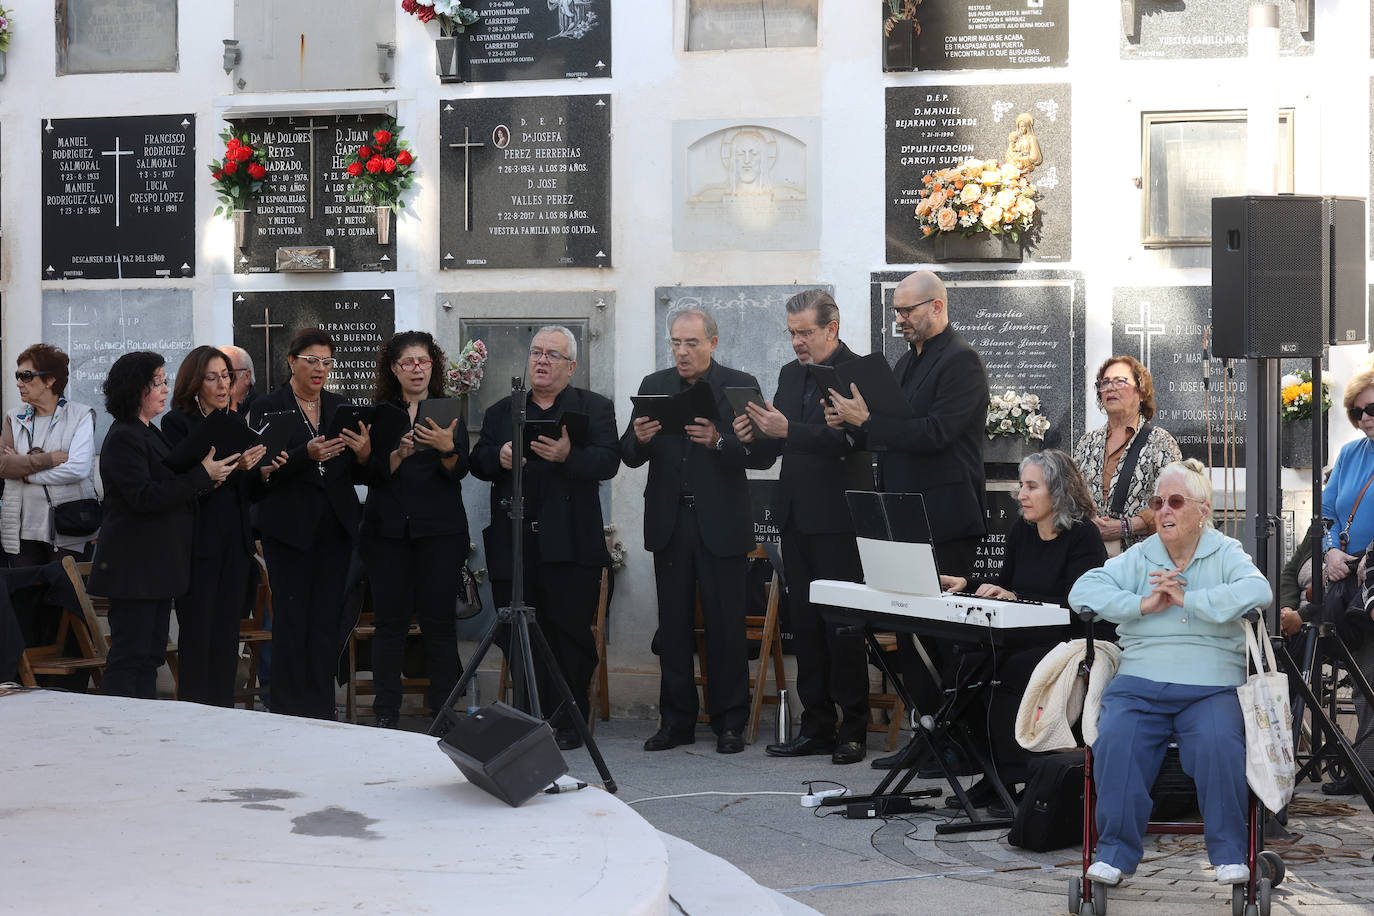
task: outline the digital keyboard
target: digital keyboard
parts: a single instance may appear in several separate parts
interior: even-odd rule
[[[813,603],[828,606],[825,615],[843,622],[858,623],[880,629],[916,632],[1000,644],[1009,636],[1028,636],[1047,628],[1061,628],[1071,623],[1070,612],[1060,605],[1016,600],[1012,601],[959,594],[920,596],[880,590],[858,583],[829,580],[817,580],[811,583],[810,598]]]

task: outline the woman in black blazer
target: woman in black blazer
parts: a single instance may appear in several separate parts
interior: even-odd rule
[[[360,507],[353,484],[361,482],[371,448],[365,429],[328,439],[324,436],[338,408],[348,401],[322,388],[334,363],[332,337],[315,327],[299,332],[288,347],[289,382],[253,402],[249,425],[259,430],[270,414],[273,423],[286,422],[293,428],[286,449],[260,470],[258,521],[273,594],[273,640],[270,706],[273,712],[327,719],[335,719],[335,677],[346,576],[360,520]]]
[[[111,368],[103,386],[106,409],[115,420],[100,449],[100,470],[104,489],[103,520],[88,586],[90,593],[109,598],[110,643],[101,690],[106,694],[155,699],[157,670],[165,660],[172,599],[185,591],[190,578],[193,507],[198,494],[225,480],[240,460],[236,453],[217,460],[212,451],[186,473],[175,474],[162,463],[170,448],[154,420],[166,406],[167,388],[163,356],[144,350],[123,354]]]
[[[244,452],[232,474],[219,486],[201,493],[195,505],[190,583],[185,593],[175,599],[178,624],[179,699],[226,707],[233,706],[238,663],[239,630],[246,594],[242,585],[250,575],[254,546],[248,517],[250,472],[264,456],[265,447],[259,443]],[[185,439],[212,411],[228,411],[233,375],[229,358],[218,349],[202,345],[191,351],[178,369],[172,399],[174,408],[162,419],[162,431],[172,448]],[[229,413],[241,425],[243,421],[237,414]]]
[[[369,469],[369,493],[364,512],[361,553],[373,592],[376,629],[372,647],[376,694],[373,706],[378,727],[395,727],[399,715],[404,644],[411,616],[417,614],[424,638],[431,711],[438,712],[462,673],[456,644],[455,601],[470,543],[460,481],[468,472],[466,424],[461,417],[442,429],[430,420],[401,436],[398,442],[375,442]],[[375,396],[379,409],[405,411],[412,425],[421,400],[443,396],[444,353],[428,332],[409,331],[396,334],[379,351]],[[429,447],[417,451],[417,443]]]

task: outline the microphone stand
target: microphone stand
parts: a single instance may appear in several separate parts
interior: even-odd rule
[[[497,618],[488,629],[456,685],[435,717],[428,734],[439,738],[447,734],[460,719],[454,709],[504,625],[509,627],[510,670],[516,705],[537,718],[542,718],[534,664],[534,651],[538,652],[569,716],[594,762],[606,790],[613,794],[618,788],[572,695],[571,690],[542,631],[533,615],[534,609],[525,603],[524,554],[523,449],[527,410],[527,392],[521,377],[513,377],[511,395],[512,437],[512,481],[510,511],[512,526],[512,585],[510,606],[497,609]]]

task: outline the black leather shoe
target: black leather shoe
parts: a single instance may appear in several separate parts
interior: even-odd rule
[[[866,746],[858,742],[843,742],[836,746],[831,756],[832,763],[838,765],[846,765],[860,762],[866,757]]]
[[[1353,780],[1349,776],[1344,778],[1323,784],[1321,788],[1322,793],[1329,796],[1345,796],[1357,794],[1357,790]]]
[[[569,727],[564,728],[560,728],[556,730],[556,742],[560,750],[570,750],[580,748],[583,744],[581,736],[576,729]]]
[[[965,761],[962,755],[951,747],[947,747],[943,753],[943,759],[950,772],[957,776],[977,775],[978,770]],[[932,758],[918,770],[917,779],[941,779],[945,777],[945,772]]]
[[[980,779],[965,791],[973,806],[977,808],[983,808],[998,800],[997,795],[990,782],[985,779]],[[963,807],[957,795],[952,794],[945,800],[945,807],[951,809],[958,810]]]
[[[891,769],[910,766],[920,758],[922,748],[913,740],[893,754],[873,759],[870,763],[871,767],[877,769]]]
[[[799,736],[785,743],[776,743],[767,745],[765,751],[766,755],[777,757],[794,757],[827,754],[835,750],[835,741],[805,736]]]
[[[386,729],[396,729],[398,726],[398,715],[394,714],[377,714],[375,722],[376,727]]]
[[[989,817],[997,819],[1010,819],[1014,817],[1016,812],[1016,806],[1009,810],[1003,806],[1002,799],[998,798],[987,805],[986,811]],[[1019,798],[1016,792],[1011,792],[1013,801],[1019,805]]]
[[[717,752],[721,754],[733,754],[742,752],[744,748],[744,742],[741,733],[736,730],[724,730],[719,735],[717,741]]]
[[[657,732],[644,742],[643,749],[647,751],[661,751],[684,745],[695,743],[695,734],[675,732],[664,726]]]

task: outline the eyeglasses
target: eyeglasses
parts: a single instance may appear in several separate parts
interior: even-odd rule
[[[1096,383],[1097,390],[1103,392],[1114,389],[1120,389],[1135,386],[1134,380],[1123,377],[1117,377],[1115,378],[1103,378]]]
[[[1146,502],[1150,509],[1157,512],[1167,503],[1170,509],[1176,511],[1180,511],[1184,506],[1186,501],[1194,501],[1205,503],[1206,501],[1199,498],[1191,497],[1187,497],[1180,494],[1172,494],[1166,498],[1156,495],[1152,497]]]
[[[327,370],[331,370],[337,361],[331,357],[322,358],[311,355],[298,355],[292,358],[305,361],[311,368],[321,367]]]
[[[932,297],[908,307],[901,307],[893,306],[893,312],[899,317],[903,319],[907,319],[914,310],[924,305],[937,300],[938,297]]]
[[[408,358],[397,361],[397,366],[406,371],[412,371],[418,368],[429,368],[432,364],[432,360],[428,358]]]
[[[669,343],[671,349],[676,350],[680,348],[685,348],[689,350],[695,350],[702,346],[703,341],[694,338],[684,339],[670,338]]]
[[[529,352],[530,361],[538,363],[541,359],[546,359],[551,365],[556,366],[560,365],[563,361],[571,361],[569,357],[557,351],[548,350],[544,350],[537,348],[531,348]]]
[[[51,373],[43,371],[23,370],[15,372],[14,376],[17,381],[24,383],[29,383],[38,377],[49,377]]]
[[[1374,401],[1362,408],[1358,407],[1350,407],[1347,412],[1352,423],[1358,423],[1362,416],[1374,417]]]
[[[237,377],[237,376],[250,373],[252,370],[245,368],[236,368],[227,371],[233,377]]]
[[[213,385],[217,384],[223,380],[232,384],[234,377],[233,370],[222,373],[212,372],[205,374],[203,378],[205,383]]]
[[[164,377],[162,378],[155,378],[150,382],[148,387],[151,390],[170,387],[169,381]]]
[[[814,334],[823,329],[820,327],[813,327],[808,329],[795,331],[789,329],[785,331],[786,335],[791,339],[798,339],[809,340]]]

